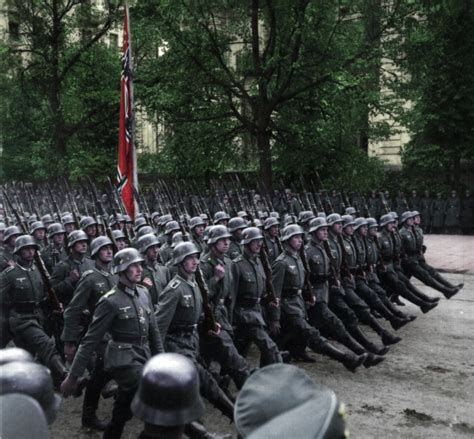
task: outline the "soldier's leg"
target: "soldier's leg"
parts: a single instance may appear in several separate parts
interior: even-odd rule
[[[250,331],[248,325],[243,324],[239,324],[235,330],[235,334],[234,343],[236,347],[238,352],[242,357],[247,358],[250,347],[252,341]]]
[[[103,436],[104,439],[116,439],[120,438],[123,432],[126,422],[132,418],[131,403],[139,385],[143,365],[132,365],[126,368],[115,369],[111,372],[118,385],[118,392],[114,404],[112,412],[112,417],[105,430]]]
[[[326,338],[322,337],[318,330],[301,317],[296,316],[291,318],[291,324],[301,336],[301,338],[305,339],[310,349],[317,353],[325,355],[341,363],[349,370],[353,372],[369,358],[365,352],[358,356],[352,352],[345,352],[341,351],[334,346],[330,344]]]
[[[107,428],[107,423],[98,419],[96,413],[98,407],[101,394],[101,391],[110,378],[110,375],[104,371],[104,364],[102,356],[98,355],[96,358],[90,377],[85,390],[82,411],[82,425],[87,428],[92,428],[103,432]]]
[[[208,363],[210,359],[215,359],[222,367],[224,373],[228,373],[235,383],[237,388],[240,389],[250,374],[250,369],[247,362],[238,352],[234,344],[233,340],[228,331],[221,329],[219,336],[212,336],[206,335],[201,337],[201,353]]]
[[[378,281],[374,280],[369,282],[369,286],[378,296],[384,305],[395,315],[401,318],[411,321],[415,320],[416,316],[403,313],[389,298],[388,294],[382,286]]]
[[[199,361],[194,361],[199,375],[200,389],[200,393],[220,411],[231,420],[233,420],[233,411],[234,407],[233,403],[225,393],[219,386],[217,382],[214,378]]]
[[[356,291],[364,300],[370,307],[372,309],[376,311],[382,315],[385,319],[389,321],[392,327],[397,330],[409,322],[407,321],[409,320],[398,317],[389,310],[383,303],[379,297],[368,285],[365,281],[359,280],[356,283]]]
[[[392,334],[387,330],[383,328],[375,317],[373,317],[368,306],[364,301],[359,298],[359,300],[355,300],[354,296],[358,297],[354,290],[349,287],[345,288],[346,295],[344,298],[346,302],[352,309],[355,313],[359,321],[367,325],[373,329],[381,338],[384,345],[394,344],[400,342],[401,338]]]
[[[417,295],[410,289],[409,290],[408,284],[412,285],[405,276],[401,275],[394,271],[390,270],[383,274],[382,273],[381,279],[384,286],[390,293],[394,294],[398,294],[414,304],[420,307],[423,313],[427,313],[432,309],[437,306],[437,303],[431,303],[421,298]],[[402,280],[405,279],[406,281]]]
[[[416,262],[409,263],[409,272],[416,278],[422,282],[426,285],[439,291],[445,295],[446,297],[450,297],[456,293],[453,288],[449,288],[439,282],[435,279],[425,270],[421,266],[421,265]]]
[[[12,339],[12,335],[10,331],[9,320],[8,314],[4,308],[4,304],[2,304],[2,308],[0,311],[0,349],[1,349],[5,348]]]
[[[432,277],[445,286],[452,289],[457,288],[463,288],[464,284],[462,283],[455,285],[452,284],[439,273],[435,268],[428,264],[425,260],[420,260],[422,261],[419,261],[420,266],[428,272]]]
[[[261,354],[260,367],[275,363],[281,363],[283,360],[278,348],[274,341],[271,338],[263,326],[251,326],[250,331],[251,337],[253,341],[257,346]]]

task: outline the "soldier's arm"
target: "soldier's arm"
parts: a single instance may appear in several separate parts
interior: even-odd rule
[[[159,298],[155,314],[159,332],[161,336],[163,341],[165,341],[168,330],[173,318],[180,298],[177,289],[176,291],[177,285],[174,287],[175,283],[180,281],[173,280],[162,293]]]
[[[233,313],[238,293],[239,287],[239,281],[240,277],[239,275],[238,264],[234,261],[231,262],[230,268],[232,276],[232,281],[230,293],[230,299],[231,299],[229,311],[229,320],[232,324],[233,317]]]
[[[66,342],[73,342],[78,343],[82,329],[81,322],[81,318],[82,312],[86,309],[90,297],[91,287],[92,273],[86,272],[80,279],[74,292],[74,296],[64,312],[64,327],[62,335],[62,340]]]
[[[208,287],[209,293],[209,297],[212,298],[218,293],[218,286],[220,281],[215,278],[214,273],[214,266],[206,261],[202,261],[200,265],[204,278]]]
[[[152,355],[155,355],[164,352],[164,349],[162,340],[161,335],[158,328],[157,321],[155,315],[152,310],[150,314],[149,329],[149,343]],[[148,296],[150,309],[153,310],[153,305],[150,298]]]
[[[52,285],[60,301],[64,301],[64,299],[68,299],[70,295],[74,292],[74,286],[71,280],[68,275],[68,268],[66,264],[60,263],[54,267],[52,275],[51,280]]]
[[[276,297],[281,301],[283,287],[284,283],[286,269],[286,265],[284,261],[280,259],[276,259],[272,265],[272,281]],[[276,320],[280,320],[280,307],[276,307],[269,304],[267,313],[269,320],[275,321]]]
[[[9,301],[9,293],[12,285],[8,275],[9,270],[8,269],[3,271],[0,275],[0,304],[3,306],[4,303],[8,303]]]
[[[94,313],[93,319],[86,334],[82,340],[70,370],[70,376],[77,378],[81,376],[86,368],[89,361],[98,344],[101,342],[106,332],[110,329],[115,318],[116,311],[111,303],[107,299],[105,295],[99,302]]]

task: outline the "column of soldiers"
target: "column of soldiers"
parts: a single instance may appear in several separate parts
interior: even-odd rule
[[[355,193],[350,199],[339,192],[285,190],[270,197],[236,187],[224,197],[182,194],[160,183],[160,192],[153,195],[157,210],[151,213],[145,196],[140,202],[141,212],[133,222],[112,192],[91,202],[82,199],[82,216],[73,197],[61,204],[61,195],[56,196],[64,211],[47,211],[42,217],[25,212],[27,203],[4,192],[8,211],[0,224],[1,250],[0,255],[1,333],[2,349],[12,342],[25,350],[50,369],[63,394],[79,396],[85,387],[82,414],[82,426],[104,432],[104,438],[120,438],[127,421],[133,416],[131,405],[145,364],[155,354],[165,352],[184,355],[193,363],[199,375],[200,393],[232,421],[234,414],[234,397],[228,388],[230,379],[239,391],[254,371],[247,358],[252,342],[260,352],[259,366],[292,361],[316,362],[307,350],[330,357],[350,371],[376,366],[386,359],[391,346],[403,340],[396,332],[417,317],[403,311],[404,299],[418,306],[423,314],[437,307],[440,298],[426,295],[409,280],[412,276],[451,299],[464,285],[452,285],[424,260],[423,211],[435,212],[432,201],[428,206],[414,194],[409,204],[401,193],[395,205],[389,205],[386,194],[373,193],[367,199]],[[106,423],[95,415],[101,399],[115,396],[112,418]],[[202,426],[190,421],[186,430],[191,437],[208,437]],[[443,207],[443,212],[454,212],[457,198],[454,192],[452,204]],[[472,210],[465,198],[463,208]],[[337,347],[330,339],[338,341],[344,348]],[[376,333],[369,336],[366,327]]]

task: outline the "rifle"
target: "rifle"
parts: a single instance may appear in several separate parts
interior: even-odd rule
[[[52,309],[53,317],[57,317],[62,316],[62,307],[52,286],[51,281],[50,275],[47,269],[39,251],[36,251],[34,257],[35,263],[39,271],[46,289],[49,301]],[[22,221],[19,213],[12,203],[6,192],[4,191],[4,198],[7,202],[11,211],[16,219],[22,230],[25,235],[29,234],[26,224]]]
[[[58,218],[58,222],[61,222],[61,213],[57,204],[55,200],[49,184],[47,184],[47,188],[53,205],[55,211]],[[66,232],[64,235],[64,241],[65,247],[67,250],[68,246],[68,237]]]
[[[71,210],[76,230],[80,229],[79,211],[76,203],[71,194],[71,193],[68,182],[64,176],[64,180],[66,191],[66,195],[70,210]]]
[[[101,219],[105,229],[106,235],[111,241],[113,248],[113,252],[116,253],[118,249],[117,245],[108,221],[106,219],[106,213],[104,207],[100,201],[98,197],[97,190],[90,177],[87,177],[90,187],[93,198],[96,208],[99,213],[97,217]]]

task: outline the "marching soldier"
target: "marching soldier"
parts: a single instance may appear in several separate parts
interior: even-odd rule
[[[389,293],[401,296],[420,307],[422,312],[426,313],[435,308],[439,304],[434,300],[429,302],[416,294],[400,276],[399,272],[394,267],[396,255],[395,253],[393,235],[396,228],[396,221],[392,215],[386,214],[381,217],[380,222],[381,230],[378,237],[380,245],[380,251],[384,265],[383,268],[379,267],[379,275],[383,285]]]
[[[48,272],[52,273],[54,268],[58,263],[67,259],[68,257],[64,244],[65,238],[65,231],[64,226],[60,223],[52,223],[48,228],[48,235],[49,243],[42,252],[42,255]]]
[[[2,308],[9,308],[9,326],[16,346],[21,347],[37,357],[45,365],[51,369],[56,379],[61,379],[67,374],[67,370],[57,349],[54,340],[47,334],[47,316],[45,310],[48,306],[48,299],[42,277],[34,262],[35,255],[39,247],[30,235],[21,235],[16,239],[14,253],[18,258],[17,262],[2,273],[0,279],[0,291]]]
[[[127,238],[122,230],[116,229],[117,230],[112,230],[112,234],[118,251],[122,250],[130,246],[130,244]]]
[[[16,257],[14,253],[16,239],[22,234],[20,229],[16,226],[11,226],[6,228],[4,233],[3,240],[3,251],[0,255],[0,273],[9,267],[13,266],[15,265]]]
[[[73,215],[71,214],[67,214],[62,217],[61,221],[64,227],[67,234],[69,235],[72,231],[76,230],[76,227]]]
[[[189,224],[189,228],[192,236],[192,240],[202,255],[204,253],[205,247],[204,249],[205,243],[204,245],[203,238],[204,230],[206,225],[204,221],[199,215],[190,219]]]
[[[229,249],[227,253],[231,261],[241,255],[243,251],[242,247],[240,243],[243,230],[247,227],[247,221],[241,217],[234,217],[229,220],[228,229],[231,234],[230,243]]]
[[[281,239],[284,244],[284,251],[277,257],[272,266],[273,278],[276,296],[280,299],[280,307],[275,310],[275,322],[281,321],[281,331],[290,340],[303,340],[314,352],[323,354],[341,363],[352,372],[367,360],[367,354],[356,355],[352,352],[342,352],[329,343],[327,339],[321,336],[318,330],[309,324],[306,311],[305,301],[302,296],[305,274],[303,265],[299,253],[303,245],[304,230],[298,225],[288,225],[283,230]],[[273,335],[279,335],[280,325],[274,323],[271,327]]]
[[[90,246],[92,240],[96,238],[98,235],[98,224],[96,220],[92,217],[88,216],[84,216],[80,221],[80,227],[87,235],[89,240],[89,244]]]
[[[141,283],[148,288],[154,308],[156,307],[160,295],[171,279],[170,271],[167,267],[158,263],[160,252],[160,243],[157,237],[153,234],[147,234],[139,238],[138,243],[138,248],[144,259]]]
[[[92,316],[101,297],[115,286],[117,282],[117,276],[110,274],[110,266],[113,256],[112,243],[108,237],[98,237],[91,242],[91,256],[96,263],[93,268],[83,273],[74,292],[74,295],[64,314],[64,327],[62,338],[65,343],[65,353],[68,360],[72,363],[81,338],[87,329],[84,316]],[[92,369],[91,378],[86,388],[83,404],[82,421],[82,426],[102,431],[106,429],[106,423],[97,418],[96,413],[102,389],[110,378],[104,371],[104,356],[107,339],[97,347],[95,363]]]
[[[60,301],[66,307],[72,299],[75,287],[84,272],[93,268],[94,264],[90,259],[86,257],[88,242],[88,237],[82,230],[72,231],[69,236],[68,243],[68,248],[70,252],[68,258],[55,266],[52,275],[51,282],[54,289],[57,294]]]
[[[209,252],[201,258],[200,265],[209,290],[209,297],[215,320],[221,327],[218,336],[202,334],[201,339],[202,354],[209,364],[212,360],[216,360],[222,367],[224,372],[232,378],[238,389],[240,389],[250,374],[249,367],[246,361],[238,352],[233,341],[233,329],[230,322],[232,294],[231,258],[227,257],[231,235],[225,226],[214,226],[210,231],[208,239]]]
[[[35,242],[38,246],[38,248],[41,252],[46,246],[46,226],[40,221],[36,221],[31,224],[30,229],[30,233],[33,237]]]
[[[311,324],[320,330],[324,335],[331,336],[358,355],[371,351],[363,365],[369,367],[378,364],[384,360],[383,356],[378,355],[372,352],[384,353],[388,352],[388,348],[379,349],[374,345],[370,346],[370,350],[365,348],[351,336],[351,330],[363,337],[366,344],[370,343],[358,327],[358,320],[352,310],[348,310],[342,298],[339,281],[336,273],[331,274],[331,263],[325,247],[328,237],[328,225],[325,218],[317,218],[311,221],[309,231],[311,238],[306,250],[310,272],[310,280],[315,296],[316,304],[308,309]],[[339,302],[347,309],[346,324],[328,307],[330,301]],[[330,279],[332,284],[328,285]]]
[[[197,368],[200,377],[201,393],[207,399],[225,415],[233,420],[233,404],[217,383],[211,374],[204,368],[199,357],[199,334],[197,328],[202,312],[202,298],[195,280],[195,274],[199,264],[199,253],[195,245],[191,242],[182,242],[176,246],[173,252],[173,263],[177,268],[177,273],[160,296],[156,312],[156,316],[163,339],[166,351],[181,354],[191,359]],[[218,336],[218,332],[212,331],[209,336]]]
[[[177,221],[172,220],[166,223],[165,228],[164,235],[167,241],[161,246],[160,253],[160,257],[162,264],[165,264],[172,259],[173,250],[171,246],[172,244],[173,236],[180,231],[180,227]]]
[[[266,276],[259,255],[262,248],[264,238],[259,228],[249,227],[243,230],[242,241],[244,248],[243,254],[235,259],[232,264],[233,290],[232,304],[234,307],[233,311],[232,322],[235,327],[235,338],[237,349],[246,358],[251,342],[255,343],[260,351],[261,357],[260,364],[262,366],[283,361],[277,346],[266,331],[266,324],[262,314],[261,300],[265,298],[265,290]],[[265,305],[270,327],[280,324],[276,318],[278,304],[270,302]]]
[[[431,276],[443,285],[454,290],[455,288],[462,289],[464,286],[463,282],[455,286],[448,281],[433,267],[426,262],[424,255],[426,248],[424,244],[424,238],[423,231],[421,227],[421,217],[418,211],[413,211],[413,224],[412,229],[415,239],[418,252],[417,256],[418,262],[422,268],[428,272]]]
[[[355,313],[359,320],[372,328],[381,338],[384,345],[394,344],[400,342],[401,338],[391,334],[389,331],[385,330],[370,312],[370,307],[356,294],[355,290],[356,286],[354,278],[356,271],[356,267],[355,250],[350,239],[343,239],[343,228],[350,226],[354,224],[353,218],[349,215],[341,217],[333,214],[328,217],[328,224],[332,224],[328,242],[335,257],[341,263],[338,263],[341,269],[341,283],[344,293],[344,300]],[[352,334],[361,344],[365,341],[358,333],[359,339],[355,337],[356,333]],[[340,307],[335,307],[336,313],[341,312]]]
[[[353,246],[355,250],[356,262],[355,274],[356,292],[369,306],[387,320],[396,331],[411,320],[400,317],[392,311],[393,306],[386,306],[385,302],[369,285],[367,271],[367,262],[366,239],[368,232],[368,221],[364,218],[356,218],[353,227],[344,227],[344,238],[346,242],[352,241]]]
[[[370,217],[379,218],[382,208],[380,199],[377,194],[376,190],[372,190],[370,195],[367,201],[368,208]]]
[[[93,320],[76,353],[69,375],[62,383],[61,390],[65,396],[69,395],[75,387],[78,377],[82,376],[93,354],[104,339],[107,332],[110,336],[105,352],[104,367],[118,384],[118,393],[114,403],[112,417],[103,435],[104,439],[116,439],[121,437],[126,422],[132,418],[131,403],[138,388],[142,369],[151,356],[163,352],[163,347],[149,294],[145,288],[137,284],[141,281],[143,259],[135,248],[127,248],[116,253],[113,259],[112,272],[119,276],[118,284],[100,298],[95,309]]]
[[[265,246],[267,250],[269,262],[273,263],[278,256],[282,250],[279,243],[279,221],[276,217],[270,216],[264,223],[264,232]]]
[[[402,226],[400,230],[400,233],[406,257],[403,261],[403,267],[408,273],[410,275],[414,276],[425,284],[439,291],[448,299],[450,298],[459,292],[459,288],[455,287],[449,287],[432,277],[429,272],[422,267],[419,262],[419,251],[414,230],[413,232],[414,218],[418,212],[415,213],[407,211],[402,214],[401,221]]]

